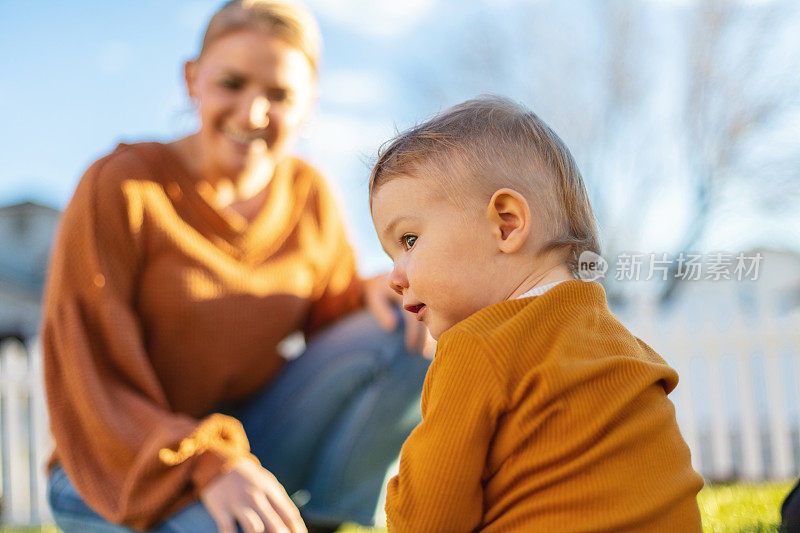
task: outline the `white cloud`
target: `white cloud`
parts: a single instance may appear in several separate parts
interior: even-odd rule
[[[314,13],[329,20],[347,26],[365,34],[386,37],[400,35],[428,13],[436,5],[436,0],[406,0],[402,2],[391,0],[343,0],[335,2],[328,0],[310,0],[308,4]]]
[[[700,0],[649,0],[651,4],[659,4],[675,6],[681,6],[698,4]],[[773,3],[776,1],[774,0],[729,0],[733,3],[736,3],[748,5],[757,5]]]
[[[308,138],[301,143],[301,150],[312,156],[315,162],[335,172],[338,179],[344,181],[348,179],[341,171],[357,168],[368,171],[361,158],[372,156],[380,144],[393,135],[391,123],[371,120],[367,117],[360,118],[354,113],[327,112],[321,110],[313,116]]]
[[[386,101],[387,95],[391,95],[391,88],[386,79],[377,73],[372,71],[349,69],[337,69],[324,73],[321,79],[321,87],[322,101],[337,106],[357,107],[362,109],[366,106],[381,105]]]

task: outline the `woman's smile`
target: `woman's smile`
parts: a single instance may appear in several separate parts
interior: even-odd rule
[[[237,144],[247,147],[255,140],[266,140],[267,133],[265,129],[248,131],[230,126],[222,126],[222,133],[229,138],[228,139]]]

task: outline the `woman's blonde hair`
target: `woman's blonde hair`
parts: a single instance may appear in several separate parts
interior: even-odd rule
[[[209,21],[203,40],[199,56],[200,58],[213,42],[234,31],[253,29],[265,31],[279,38],[304,53],[314,72],[317,72],[321,50],[321,36],[317,23],[309,11],[300,3],[290,0],[231,0],[216,12]]]
[[[375,192],[383,183],[398,177],[408,177],[432,180],[445,197],[461,208],[476,200],[484,207],[496,190],[507,187],[514,189],[526,197],[546,226],[542,252],[563,248],[569,251],[567,263],[576,273],[579,256],[585,251],[600,252],[595,220],[582,177],[572,156],[563,141],[535,114],[508,99],[495,96],[483,96],[457,105],[400,134],[381,149],[370,176],[369,189],[370,203]]]

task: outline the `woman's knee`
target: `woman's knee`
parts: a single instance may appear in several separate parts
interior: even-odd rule
[[[72,525],[91,522],[104,519],[88,506],[78,492],[61,466],[56,465],[49,476],[47,488],[47,498],[52,512],[59,525],[63,522],[70,527],[60,526],[64,531],[82,531],[89,530],[85,527],[74,529]]]
[[[398,309],[398,327],[393,331],[384,331],[371,313],[363,310],[351,314],[324,329],[309,340],[305,352],[300,359],[305,358],[307,362],[312,359],[324,359],[328,358],[337,359],[343,354],[356,355],[370,359],[375,365],[386,367],[396,358],[409,355],[404,345],[404,322]]]
[[[154,533],[214,533],[218,531],[216,524],[205,506],[200,502],[195,502],[174,514],[156,528]]]
[[[54,520],[64,533],[130,533],[135,531],[127,527],[109,522],[90,508],[82,498],[61,466],[56,464],[48,480],[47,496]],[[152,531],[158,533],[215,533],[218,528],[202,502],[195,502],[169,517]]]

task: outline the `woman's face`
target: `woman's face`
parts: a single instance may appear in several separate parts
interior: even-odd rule
[[[302,52],[281,40],[264,32],[253,30],[241,30],[225,35],[210,45],[199,59],[186,65],[186,79],[189,95],[196,103],[201,123],[199,135],[205,171],[212,175],[234,179],[245,169],[249,153],[262,153],[277,164],[291,145],[310,111],[314,97],[315,77],[309,62]]]

